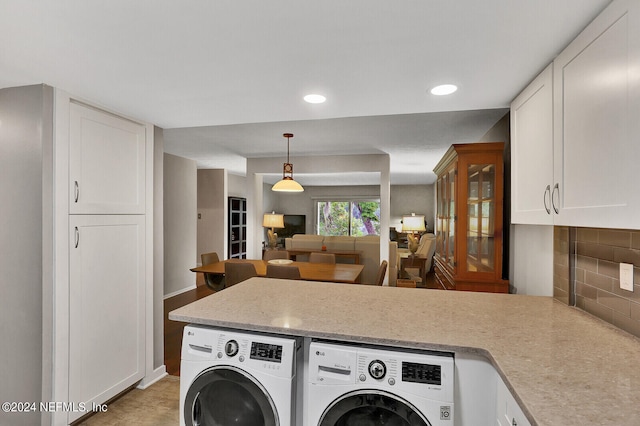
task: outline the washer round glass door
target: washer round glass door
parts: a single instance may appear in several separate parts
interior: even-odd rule
[[[376,425],[397,426],[431,426],[427,419],[419,412],[417,408],[404,399],[387,392],[376,390],[359,390],[343,395],[326,408],[320,419],[318,426],[372,426]]]
[[[218,366],[201,372],[191,385],[185,398],[184,413],[185,424],[191,426],[227,426],[231,425],[244,426],[262,425],[267,426],[279,426],[277,411],[273,402],[263,385],[250,375],[240,369],[230,366]]]

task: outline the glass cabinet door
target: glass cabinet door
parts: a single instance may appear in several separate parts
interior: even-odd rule
[[[468,213],[467,234],[467,257],[466,262],[468,272],[495,272],[494,228],[495,218],[495,189],[496,183],[495,164],[472,164],[468,166],[467,173],[468,186],[467,191],[468,195],[467,202]]]
[[[454,269],[455,263],[455,242],[456,208],[455,204],[456,200],[455,194],[456,186],[455,177],[456,171],[455,169],[451,169],[448,174],[447,180],[448,186],[448,193],[447,197],[448,209],[448,230],[447,253],[447,261],[450,267]]]
[[[445,178],[439,178],[436,185],[437,197],[437,201],[436,232],[436,254],[440,257],[444,257],[445,235],[444,231],[445,227],[444,218],[444,184]]]

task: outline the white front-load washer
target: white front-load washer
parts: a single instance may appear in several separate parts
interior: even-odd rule
[[[297,390],[298,368],[302,368],[302,345],[299,339],[241,332],[195,325],[189,325],[184,329],[181,359],[180,398],[180,424],[188,426],[299,426],[302,413],[297,411],[297,405],[301,403]]]
[[[452,426],[454,422],[454,354],[446,353],[424,352],[321,342],[311,342],[309,347],[306,395],[307,404],[305,426],[353,426],[357,425],[420,426]]]

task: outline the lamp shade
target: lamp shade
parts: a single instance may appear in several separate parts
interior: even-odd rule
[[[426,230],[425,223],[425,215],[418,215],[412,214],[409,216],[403,216],[402,221],[402,232],[422,232]]]
[[[269,213],[265,213],[263,217],[263,227],[270,228],[284,228],[284,215],[282,214]]]
[[[290,177],[287,176],[272,186],[272,191],[289,192],[303,192],[304,188],[297,182]]]

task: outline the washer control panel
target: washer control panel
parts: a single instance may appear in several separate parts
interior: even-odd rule
[[[242,333],[230,330],[210,328],[204,326],[190,325],[185,327],[183,337],[182,360],[188,360],[208,362],[214,358],[217,364],[233,365],[244,369],[265,371],[276,376],[287,377],[292,377],[295,373],[297,351],[301,344],[301,340],[277,336]]]
[[[383,361],[377,359],[370,362],[368,370],[369,370],[369,374],[375,379],[383,379],[386,374],[386,366]]]

